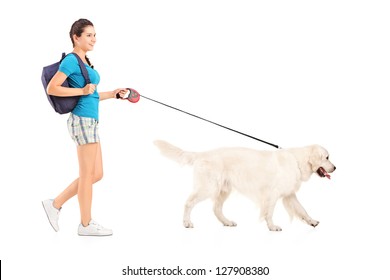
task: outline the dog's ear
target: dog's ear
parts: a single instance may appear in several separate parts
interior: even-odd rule
[[[313,145],[309,147],[309,158],[308,162],[311,167],[311,170],[315,172],[320,166],[321,160],[321,153],[320,149],[317,145]]]

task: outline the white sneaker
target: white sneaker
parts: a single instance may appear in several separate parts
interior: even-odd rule
[[[53,205],[54,200],[53,199],[50,199],[42,201],[42,204],[47,216],[50,223],[53,228],[56,232],[59,231],[58,221],[61,208],[59,209],[55,208]]]
[[[89,225],[85,227],[81,224],[79,225],[78,230],[78,234],[81,236],[109,236],[113,234],[112,230],[110,229],[105,228],[93,220],[92,219],[89,223]]]

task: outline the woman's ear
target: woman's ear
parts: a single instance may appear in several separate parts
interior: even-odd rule
[[[78,45],[80,43],[78,42],[79,36],[78,38],[76,34],[74,34],[73,37],[73,41],[75,45]]]

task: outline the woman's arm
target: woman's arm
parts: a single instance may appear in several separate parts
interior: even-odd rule
[[[127,91],[127,89],[125,88],[119,88],[112,91],[104,92],[100,92],[99,95],[100,100],[105,100],[111,98],[116,98],[116,94],[119,93],[120,97],[123,98]]]
[[[94,92],[96,87],[94,84],[88,84],[83,88],[73,88],[63,87],[62,85],[65,80],[66,80],[67,76],[62,72],[58,71],[53,77],[49,83],[47,87],[47,90],[48,94],[55,96],[60,96],[64,97],[75,96],[86,95],[90,94]]]

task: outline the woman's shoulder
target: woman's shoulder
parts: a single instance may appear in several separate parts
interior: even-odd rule
[[[64,73],[68,76],[72,73],[77,72],[79,68],[78,62],[77,58],[73,55],[72,54],[68,54],[61,62],[58,70]]]
[[[72,64],[76,63],[78,64],[77,58],[71,53],[69,53],[69,55],[68,53],[62,61],[62,63],[72,63]]]

